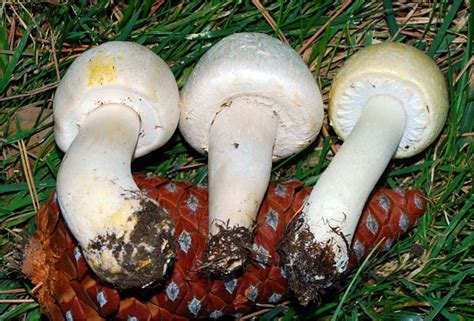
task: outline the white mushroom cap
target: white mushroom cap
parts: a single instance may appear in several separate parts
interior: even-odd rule
[[[85,52],[73,62],[59,85],[54,99],[55,139],[61,150],[66,151],[76,136],[87,115],[101,105],[116,103],[130,107],[139,115],[141,122],[140,134],[134,157],[142,156],[158,148],[170,139],[176,128],[179,117],[179,111],[176,107],[179,99],[179,92],[173,75],[164,61],[150,50],[143,46],[134,43],[114,41],[106,43]]]
[[[447,117],[448,105],[448,95],[443,74],[433,60],[421,51],[408,45],[392,42],[373,45],[357,53],[351,57],[337,75],[330,93],[329,115],[332,127],[341,138],[345,140],[351,132],[360,116],[362,110],[371,98],[382,95],[389,95],[399,100],[404,107],[406,115],[406,126],[399,146],[395,154],[395,158],[405,158],[413,156],[431,144],[441,131]]]
[[[217,114],[230,103],[234,97],[250,95],[263,97],[272,102],[270,107],[278,117],[276,139],[273,151],[273,160],[275,161],[288,156],[304,148],[316,138],[322,124],[323,116],[322,100],[316,82],[302,58],[291,48],[283,44],[276,39],[260,33],[238,33],[225,38],[212,47],[199,62],[188,79],[181,93],[181,102],[180,131],[191,146],[204,154],[208,149],[210,127]]]

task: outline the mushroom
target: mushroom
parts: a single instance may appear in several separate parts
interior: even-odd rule
[[[395,43],[384,43],[371,46],[358,52],[348,61],[335,78],[330,94],[329,114],[331,123],[338,135],[345,141],[315,186],[303,209],[303,228],[290,232],[291,246],[285,248],[285,264],[290,274],[292,286],[301,290],[299,295],[314,299],[320,290],[328,286],[347,269],[349,248],[364,205],[375,185],[383,173],[391,158],[405,158],[415,155],[431,144],[441,131],[447,116],[448,96],[443,74],[432,59],[419,50],[407,45]],[[327,269],[328,264],[334,268]]]
[[[54,98],[55,139],[60,149],[66,152],[57,176],[57,195],[59,204],[67,225],[80,244],[87,262],[99,277],[121,288],[142,287],[161,279],[174,255],[174,226],[168,213],[153,200],[139,190],[132,177],[130,168],[132,159],[149,153],[167,142],[175,130],[179,119],[179,94],[174,77],[166,63],[146,47],[128,42],[109,42],[87,51],[75,60],[60,83]]]
[[[210,234],[207,250],[207,262],[203,265],[213,276],[223,276],[239,270],[247,259],[254,221],[270,179],[272,161],[276,161],[300,151],[313,142],[321,127],[323,114],[320,91],[311,73],[303,60],[292,48],[269,36],[258,33],[238,33],[222,39],[203,56],[187,80],[181,92],[181,112],[179,128],[185,139],[193,148],[202,153],[209,153],[209,228]]]

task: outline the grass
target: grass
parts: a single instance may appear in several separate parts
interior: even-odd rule
[[[34,232],[34,216],[38,207],[54,189],[57,170],[63,155],[55,146],[52,130],[52,97],[59,80],[75,57],[91,46],[111,40],[127,40],[146,45],[169,63],[180,87],[198,60],[214,42],[238,31],[258,31],[278,37],[300,52],[310,67],[322,90],[325,101],[334,75],[348,57],[364,46],[383,41],[403,42],[421,49],[435,59],[446,76],[450,97],[450,109],[447,123],[440,137],[418,157],[392,162],[379,183],[392,187],[399,186],[422,189],[429,197],[429,209],[414,230],[387,253],[371,257],[347,281],[347,286],[339,297],[328,298],[322,306],[303,309],[295,304],[277,307],[259,316],[261,320],[283,319],[386,320],[474,320],[473,197],[472,193],[474,105],[473,96],[472,48],[474,25],[469,1],[395,2],[387,0],[381,2],[349,1],[342,3],[325,0],[308,3],[298,0],[265,2],[257,0],[247,1],[141,1],[133,0],[113,6],[106,0],[69,2],[68,6],[57,1],[41,4],[22,2],[2,2],[0,17],[0,239],[1,267],[7,266],[8,257],[21,235]],[[192,151],[177,133],[166,147],[134,162],[134,170],[152,172],[173,179],[187,178],[196,183],[207,182],[206,159]],[[341,143],[326,124],[322,136],[308,149],[275,165],[272,180],[297,178],[313,186]],[[41,318],[38,305],[30,295],[30,283],[0,271],[0,319],[37,320]]]

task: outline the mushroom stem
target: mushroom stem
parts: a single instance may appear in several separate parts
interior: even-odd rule
[[[161,278],[174,252],[170,245],[174,243],[172,238],[173,226],[168,215],[155,202],[140,192],[132,177],[130,167],[140,131],[140,119],[137,113],[129,107],[118,104],[108,104],[98,108],[89,114],[80,129],[78,134],[67,151],[59,170],[57,184],[58,201],[70,229],[80,243],[88,262],[98,275],[106,280],[124,288],[142,286]]]
[[[339,150],[328,167],[318,180],[303,210],[311,232],[317,242],[324,244],[329,242],[335,254],[335,265],[339,273],[343,273],[347,269],[348,257],[348,246],[351,242],[365,203],[378,180],[396,151],[405,128],[406,118],[403,106],[399,100],[389,95],[379,95],[370,99],[362,110],[362,114],[351,133]]]
[[[253,96],[240,96],[229,100],[215,117],[210,129],[209,142],[209,210],[210,234],[216,236],[217,243],[209,242],[209,251],[219,257],[219,243],[223,248],[230,249],[229,244],[240,243],[246,246],[251,242],[251,228],[253,224],[270,179],[273,149],[276,137],[277,117],[268,106],[271,102],[263,97]],[[227,259],[236,261],[230,262],[222,262],[223,273],[227,274],[240,267],[243,261],[230,253],[226,253],[231,256],[222,255]],[[234,233],[234,239],[228,240],[222,235],[218,236],[223,226],[226,230],[239,229],[240,233]],[[235,251],[244,250],[235,248]]]
[[[110,104],[101,107],[88,115],[86,120],[80,129],[78,135],[66,153],[58,175],[58,191],[62,204],[68,203],[67,199],[73,197],[78,200],[67,205],[67,215],[80,209],[83,213],[87,213],[94,219],[94,212],[104,212],[104,205],[119,208],[130,203],[121,193],[135,193],[139,191],[132,178],[130,170],[131,162],[138,138],[140,126],[140,120],[137,114],[130,108],[116,104]],[[113,212],[111,208],[103,215],[109,215]],[[82,233],[90,233],[93,231],[85,229]],[[76,195],[70,194],[71,189],[75,191]],[[76,193],[85,193],[79,197]]]

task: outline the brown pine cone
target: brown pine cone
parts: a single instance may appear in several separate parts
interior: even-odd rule
[[[226,315],[240,316],[255,309],[257,303],[276,304],[288,296],[286,274],[280,267],[280,258],[276,250],[287,225],[299,215],[304,201],[312,189],[302,187],[302,182],[292,181],[270,186],[260,210],[254,234],[254,240],[251,251],[253,259],[239,278],[224,280],[214,280],[206,278],[201,271],[201,260],[204,253],[208,227],[207,188],[200,186],[194,186],[187,182],[168,182],[162,178],[137,174],[135,178],[139,187],[160,203],[170,214],[176,225],[177,250],[175,263],[167,281],[153,288],[120,292],[97,278],[88,267],[77,244],[70,234],[61,217],[54,195],[42,207],[37,216],[37,230],[29,246],[23,270],[37,287],[35,292],[43,310],[52,320],[183,320],[195,318],[216,318]],[[383,246],[387,247],[402,234],[412,227],[426,208],[426,201],[420,192],[380,189],[372,196],[354,236],[352,265],[356,265],[370,250],[373,245],[383,240]]]

